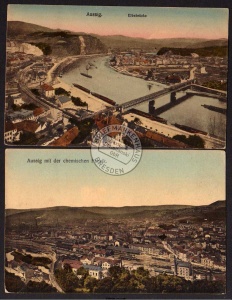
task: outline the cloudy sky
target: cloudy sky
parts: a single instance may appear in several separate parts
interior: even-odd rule
[[[205,38],[209,39],[228,38],[228,9],[224,8],[174,8],[142,7],[123,7],[79,6],[49,5],[28,5],[12,4],[8,6],[8,20],[22,21],[36,24],[56,29],[57,28],[80,32],[92,33],[104,35],[122,35],[135,37],[152,38],[174,38],[178,37],[191,38]],[[128,14],[144,14],[148,17],[138,18],[128,17]],[[101,13],[103,17],[91,17],[87,16],[88,11],[90,13]]]
[[[122,176],[111,176],[99,170],[91,160],[90,150],[70,149],[66,150],[28,149],[7,149],[6,154],[6,208],[33,208],[57,206],[61,205],[68,206],[118,206],[174,204],[202,205],[225,199],[225,151],[207,150],[190,151],[182,150],[167,150],[143,151],[141,161],[133,171]],[[36,163],[27,163],[28,159],[52,159],[60,159],[61,163],[42,164]],[[64,163],[63,159],[86,159],[91,162],[85,164],[71,163]]]

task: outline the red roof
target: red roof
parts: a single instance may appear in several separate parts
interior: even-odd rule
[[[67,146],[77,137],[79,133],[79,129],[75,126],[69,130],[68,131],[64,133],[65,134],[50,144],[48,145],[53,146]]]
[[[33,112],[34,116],[38,116],[44,112],[44,109],[41,107],[36,108]]]
[[[96,257],[93,259],[97,262],[100,261],[102,263],[107,262],[112,265],[119,264],[122,262],[118,259],[113,259],[100,257]]]
[[[25,131],[35,133],[35,132],[38,128],[40,126],[37,122],[30,120],[24,120],[24,121],[16,123],[15,124],[16,128],[20,131]]]
[[[83,264],[79,261],[75,260],[65,259],[62,264],[65,265],[63,264],[68,264],[72,267],[70,268],[79,269],[81,267],[82,267]]]
[[[109,125],[121,125],[122,123],[123,122],[119,120],[114,116],[109,116],[111,117],[106,118],[108,117],[101,119],[96,119],[95,122],[99,130],[100,130],[105,127]],[[118,135],[118,132],[112,132],[108,134],[108,136],[113,137]]]
[[[52,91],[55,89],[53,87],[45,83],[45,84],[42,85],[41,88],[46,91]]]
[[[7,132],[15,130],[16,128],[14,124],[10,122],[6,122],[5,125],[5,132]]]

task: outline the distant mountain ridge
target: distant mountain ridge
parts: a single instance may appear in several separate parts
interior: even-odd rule
[[[59,224],[66,224],[68,223],[73,224],[81,220],[98,220],[115,218],[119,220],[126,218],[140,219],[149,218],[171,219],[179,221],[187,220],[198,221],[203,220],[206,218],[210,220],[218,219],[225,220],[226,210],[225,201],[217,201],[209,205],[196,206],[186,205],[169,205],[147,206],[136,206],[114,207],[74,207],[62,206],[34,209],[6,209],[6,223],[8,227],[17,226],[23,223],[33,225],[36,219],[38,224],[48,225],[52,225],[56,224],[58,219]]]
[[[106,36],[94,34],[89,34],[81,32],[73,32],[68,30],[52,29],[42,26],[19,21],[7,21],[7,38],[11,39],[22,40],[29,43],[45,43],[52,47],[52,54],[57,55],[73,55],[80,54],[81,48],[79,36],[84,36],[87,52],[87,54],[105,52],[110,48],[116,48],[122,51],[125,50],[135,48],[141,48],[147,51],[151,51],[152,52],[164,47],[181,48],[196,48],[222,46],[228,46],[228,39],[217,39],[213,40],[190,38],[176,38],[154,39],[150,39],[131,37],[120,35],[110,35]]]
[[[103,36],[93,34],[97,37],[108,47],[111,48],[115,48],[119,47],[122,51],[128,48],[141,48],[152,51],[152,50],[159,49],[164,47],[183,48],[193,48],[191,47],[198,48],[216,46],[228,46],[228,39],[219,39],[211,40],[198,38],[179,38],[149,39],[129,37],[123,36],[121,35]]]

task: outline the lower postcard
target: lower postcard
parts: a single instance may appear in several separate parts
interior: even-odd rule
[[[101,155],[108,155],[87,150],[33,149],[7,149],[6,153],[5,174],[6,180],[5,209],[5,293],[78,293],[80,298],[83,294],[160,294],[187,293],[226,294],[226,212],[225,189],[225,152],[216,150],[164,150],[145,150],[137,156],[132,156],[130,162],[125,159],[118,160],[119,156],[103,160]],[[123,166],[133,161],[137,160],[125,171]]]

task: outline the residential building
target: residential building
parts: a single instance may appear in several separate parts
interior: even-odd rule
[[[174,274],[180,277],[183,277],[184,279],[193,281],[193,269],[191,263],[187,262],[180,261],[176,259],[174,259],[174,265],[172,265],[172,271],[174,271]]]
[[[97,279],[101,279],[102,277],[102,268],[94,265],[83,265],[83,267],[87,270],[88,270],[90,276],[91,276]]]
[[[66,146],[70,145],[73,140],[77,137],[79,133],[79,129],[75,126],[73,127],[64,133],[61,137],[49,144],[49,146]]]
[[[12,123],[20,122],[24,120],[35,120],[35,115],[34,117],[33,111],[29,110],[22,109],[19,111],[15,111],[11,113],[8,114],[7,117]]]
[[[11,143],[16,139],[17,135],[17,130],[16,126],[12,123],[10,122],[6,122],[5,125],[5,129],[4,138],[7,143]]]
[[[45,83],[42,85],[41,86],[41,91],[46,97],[50,98],[55,96],[55,89],[51,86]]]

